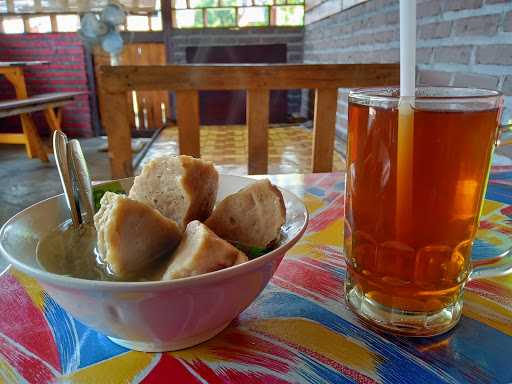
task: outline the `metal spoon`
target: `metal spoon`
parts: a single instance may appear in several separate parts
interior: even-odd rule
[[[72,173],[75,190],[78,196],[80,208],[84,208],[86,214],[84,220],[84,224],[92,224],[94,215],[93,196],[91,181],[86,161],[82,151],[81,146],[78,140],[74,139],[69,141],[67,145],[69,162]]]
[[[66,135],[62,132],[56,131],[53,137],[55,157],[67,204],[70,209],[73,227],[78,228],[83,223],[88,224],[92,224],[94,215],[93,196],[91,182],[86,162],[79,142],[75,139],[68,141]],[[86,213],[82,217],[82,209]]]
[[[74,227],[78,227],[81,223],[81,217],[78,202],[74,195],[73,180],[70,170],[68,158],[67,142],[67,137],[62,131],[55,131],[53,137],[53,146],[55,159],[57,167],[63,188],[66,201],[71,214],[72,223]]]

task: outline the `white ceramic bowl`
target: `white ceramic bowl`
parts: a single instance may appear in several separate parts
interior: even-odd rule
[[[70,217],[62,194],[40,202],[15,215],[0,229],[0,251],[15,268],[36,279],[57,303],[79,320],[109,337],[114,342],[131,349],[151,352],[175,350],[189,347],[207,340],[220,332],[257,297],[269,281],[288,249],[298,241],[304,232],[308,221],[307,211],[302,201],[290,192],[282,189],[287,211],[286,223],[283,227],[283,238],[278,248],[267,254],[243,264],[207,274],[172,281],[150,282],[109,282],[80,279],[49,273],[40,267],[35,257],[37,244],[40,238]],[[220,175],[218,201],[251,183],[254,179]],[[126,191],[132,185],[132,178],[121,181]]]

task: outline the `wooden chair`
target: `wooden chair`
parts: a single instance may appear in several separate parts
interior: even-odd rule
[[[174,65],[152,66],[106,66],[101,68],[101,80],[107,96],[106,108],[102,112],[102,123],[107,132],[111,164],[112,178],[127,177],[133,175],[130,126],[128,119],[130,115],[126,93],[130,91],[162,90],[175,91],[180,153],[200,157],[199,112],[198,90],[246,90],[247,95],[248,159],[249,174],[267,174],[268,149],[269,90],[299,89],[304,88],[315,89],[314,125],[313,134],[313,172],[327,172],[332,170],[338,88],[391,85],[399,83],[399,64],[341,64],[305,65]]]
[[[21,117],[23,126],[23,133],[0,133],[0,143],[23,144],[26,146],[28,156],[31,158],[35,155],[43,161],[48,162],[47,151],[39,135],[30,113],[38,111],[43,111],[46,120],[52,132],[56,130],[61,130],[61,107],[74,101],[77,96],[84,94],[83,92],[56,92],[54,93],[41,94],[21,99],[9,100],[0,102],[0,118],[19,115]]]

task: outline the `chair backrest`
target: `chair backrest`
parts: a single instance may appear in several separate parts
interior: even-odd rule
[[[249,174],[267,174],[268,153],[269,90],[302,89],[315,89],[312,172],[326,172],[332,170],[338,88],[348,88],[399,84],[399,64],[331,64],[307,65],[263,64],[265,65],[174,65],[152,66],[106,66],[101,68],[101,80],[107,96],[107,102],[102,113],[102,121],[108,135],[112,174],[114,178],[131,176],[133,174],[128,105],[126,93],[133,90],[161,90],[176,91],[176,109],[179,137],[180,153],[200,157],[199,112],[198,90],[247,90],[247,105],[246,122],[248,129],[248,166]]]

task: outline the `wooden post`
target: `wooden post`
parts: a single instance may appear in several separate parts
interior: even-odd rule
[[[172,7],[171,0],[161,0],[161,8],[162,26],[163,40],[165,45],[166,59],[166,64],[171,64],[175,63],[175,56],[176,46],[172,37],[174,33],[173,29],[172,20]],[[168,117],[172,120],[176,120],[176,100],[175,93],[171,91],[172,92],[168,92],[169,96],[169,111],[166,111]]]
[[[200,131],[199,108],[199,101],[198,92],[194,90],[188,90],[186,91],[176,91],[176,104],[177,120],[179,139],[179,146],[180,154],[200,158]]]
[[[124,92],[110,93],[105,95],[106,101],[102,115],[102,122],[108,137],[108,148],[111,166],[112,178],[116,179],[133,176],[131,138],[131,134],[129,118],[131,116],[125,91]]]
[[[8,14],[12,14],[15,13],[14,0],[7,0],[7,12]]]
[[[269,113],[269,89],[249,89],[247,92],[247,105],[246,118],[248,130],[248,174],[266,174],[268,170],[268,135]]]
[[[92,124],[95,137],[96,136],[100,136],[102,133],[102,128],[100,120],[99,101],[98,90],[99,92],[99,87],[96,86],[96,75],[93,60],[93,53],[91,49],[84,43],[84,57],[86,69],[87,86],[89,90],[88,100],[91,112]]]
[[[317,89],[315,95],[314,118],[313,147],[313,151],[312,155],[313,161],[312,172],[331,172],[333,164],[333,153],[334,145],[338,90],[335,88],[325,88],[323,89]]]
[[[23,18],[24,28],[24,32],[26,33],[31,33],[29,20],[28,16],[24,15]]]
[[[51,24],[51,28],[53,33],[59,32],[58,30],[58,26],[56,16],[57,15],[54,14],[50,15]],[[37,0],[36,3],[37,5]]]

